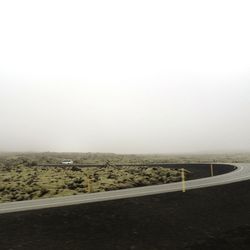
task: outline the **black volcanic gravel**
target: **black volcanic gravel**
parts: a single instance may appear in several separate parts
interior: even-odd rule
[[[215,187],[187,191],[186,193],[179,192],[136,198],[80,205],[42,210],[0,215],[0,249],[38,249],[54,249],[111,250],[126,250],[135,249],[142,250],[191,249],[198,250],[217,249],[221,250],[240,249],[250,249],[250,181]]]

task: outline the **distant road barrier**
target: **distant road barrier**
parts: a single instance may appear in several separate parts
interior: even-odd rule
[[[130,163],[124,163],[115,164],[117,163],[107,165],[107,164],[67,164],[51,164],[48,163],[44,164],[39,164],[33,167],[39,166],[40,167],[110,167],[108,166],[114,167],[133,166],[144,167],[142,166],[153,167],[162,167],[160,166],[167,167],[165,166],[172,167],[176,167],[185,165],[189,165],[191,164],[189,163],[149,163],[134,163],[136,164]],[[208,165],[205,163],[193,163],[191,165]],[[218,163],[213,165],[222,165]]]

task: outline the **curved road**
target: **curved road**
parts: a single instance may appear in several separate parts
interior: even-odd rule
[[[175,183],[133,188],[104,192],[103,192],[62,197],[42,199],[25,201],[11,202],[0,204],[0,214],[7,213],[39,209],[56,207],[88,203],[128,198],[150,195],[172,192],[181,191],[182,189],[182,182],[177,182]],[[194,180],[186,181],[186,190],[195,189],[227,184],[246,180],[250,179],[250,163],[233,163],[232,165],[237,167],[237,169],[229,173],[216,176],[212,177],[204,178]]]

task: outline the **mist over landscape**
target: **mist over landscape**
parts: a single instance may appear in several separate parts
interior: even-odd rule
[[[250,36],[250,0],[125,0],[42,0],[0,0],[0,250],[167,250],[250,250]]]
[[[241,1],[236,5],[231,1],[210,1],[206,3],[198,1],[155,1],[127,1],[123,3],[115,1],[73,1],[73,5],[66,1],[45,1],[41,2],[27,1],[5,1],[0,4],[0,27],[1,31],[0,48],[0,151],[112,152],[117,153],[160,153],[249,152],[250,148],[250,84],[250,36],[248,30],[250,19],[247,1]]]

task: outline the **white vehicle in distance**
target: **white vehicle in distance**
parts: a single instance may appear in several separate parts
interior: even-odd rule
[[[69,164],[73,164],[73,160],[69,159],[65,159],[60,163],[63,164],[68,165]]]

